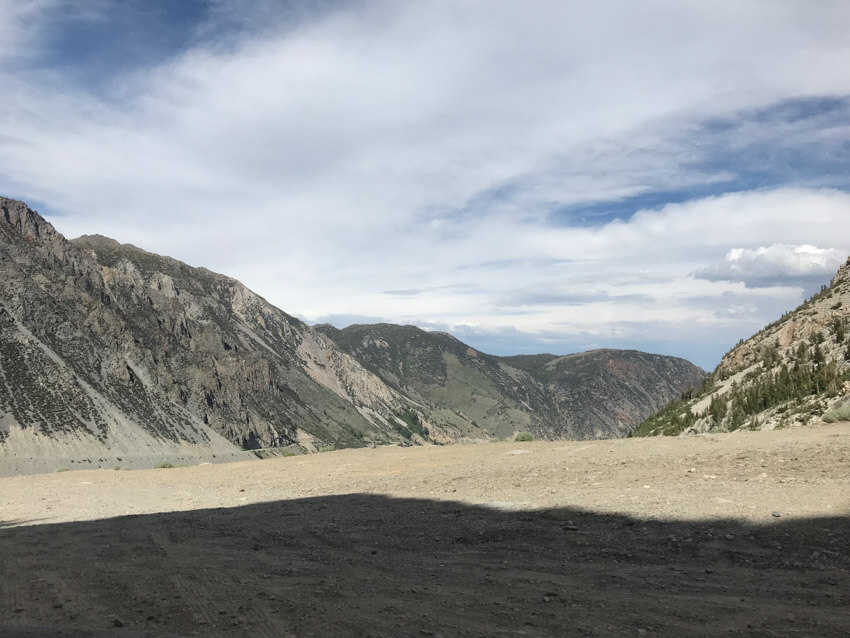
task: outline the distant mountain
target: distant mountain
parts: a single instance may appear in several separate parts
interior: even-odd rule
[[[502,438],[527,429],[540,437],[587,438],[624,435],[644,416],[701,379],[704,372],[680,359],[627,351],[598,351],[581,355],[498,358],[477,351],[449,335],[390,325],[312,328],[268,303],[236,280],[97,235],[68,241],[23,202],[0,198],[0,474],[50,470],[60,467],[140,467],[162,462],[222,461],[288,449],[300,451],[391,443],[405,444]]]
[[[850,258],[827,286],[799,307],[763,329],[749,339],[740,343],[724,357],[699,391],[672,403],[637,427],[635,435],[674,434],[745,429],[771,429],[821,421],[850,420],[850,286]]]
[[[447,334],[427,331],[414,327],[389,324],[353,325],[341,330],[325,325],[315,326],[388,385],[411,399],[417,412],[431,428],[437,438],[502,438],[518,431],[531,431],[540,436],[572,436],[577,434],[555,426],[558,421],[549,397],[539,383],[528,373],[509,366],[496,357],[481,353]]]
[[[545,392],[550,396],[563,431],[580,432],[583,438],[609,438],[627,435],[646,417],[686,391],[700,386],[705,377],[705,372],[684,359],[630,350],[601,349],[567,356],[540,355],[505,357],[502,361],[528,372],[543,385]]]
[[[561,357],[546,354],[508,357],[498,357],[482,353],[444,333],[424,331],[412,326],[375,324],[350,326],[342,330],[326,325],[316,326],[386,383],[417,402],[419,410],[443,429],[456,431],[471,437],[489,436],[504,437],[521,429],[543,437],[584,439],[624,436],[644,418],[687,389],[700,385],[705,375],[703,370],[682,359],[633,351],[608,349]]]

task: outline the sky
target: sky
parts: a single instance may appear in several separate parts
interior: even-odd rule
[[[709,370],[735,345],[825,285],[850,252],[850,3],[843,0],[593,1],[425,0],[421,2],[304,0],[0,0],[0,194],[26,201],[67,237],[98,233],[234,277],[285,311],[312,323],[407,323],[448,332],[489,354],[568,353],[602,347],[631,348],[684,357]]]

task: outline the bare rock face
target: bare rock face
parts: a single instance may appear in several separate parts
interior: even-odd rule
[[[152,456],[175,456],[181,446],[198,450],[201,457],[237,455],[244,449],[279,447],[306,442],[307,449],[363,445],[368,441],[404,441],[396,415],[405,402],[371,373],[301,322],[275,308],[234,280],[95,235],[68,242],[51,225],[20,202],[0,199],[0,376],[0,445],[10,454],[44,455],[46,446],[91,447],[95,457],[134,456],[132,449],[120,450],[117,442],[126,435],[148,441]],[[72,458],[73,454],[56,454],[56,458]],[[24,446],[21,437],[35,441]],[[6,449],[16,439],[15,451]]]
[[[749,429],[770,429],[838,419],[841,414],[835,409],[850,402],[850,259],[838,269],[830,284],[800,306],[764,328],[725,355],[700,392],[687,400],[671,403],[661,413],[654,415],[638,428],[637,434],[672,434]]]

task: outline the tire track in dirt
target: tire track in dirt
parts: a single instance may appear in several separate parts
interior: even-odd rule
[[[288,638],[294,636],[282,624],[263,609],[253,605],[251,599],[240,593],[239,585],[225,588],[217,587],[197,573],[191,574],[176,572],[169,575],[170,579],[197,625],[203,628],[203,633],[216,634],[263,636]],[[169,539],[166,531],[154,530],[149,536],[154,545],[167,559],[167,563],[176,565],[185,564],[185,557],[180,544]],[[240,621],[235,625],[243,631],[236,630],[232,627],[233,623],[229,622],[235,615]]]

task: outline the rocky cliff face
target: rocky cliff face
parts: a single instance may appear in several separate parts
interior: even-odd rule
[[[671,434],[735,430],[740,428],[769,429],[842,418],[842,414],[850,414],[850,258],[827,286],[803,304],[737,346],[724,357],[701,391],[691,398],[673,403],[641,425],[637,434]]]
[[[296,445],[309,449],[362,445],[371,440],[402,441],[403,422],[396,417],[406,402],[324,337],[266,302],[234,280],[101,237],[84,237],[68,243],[52,226],[20,202],[0,199],[0,376],[0,442],[6,455],[71,457],[87,446],[97,459],[139,456],[182,457],[178,450],[195,449],[205,458],[239,454],[242,449]]]

